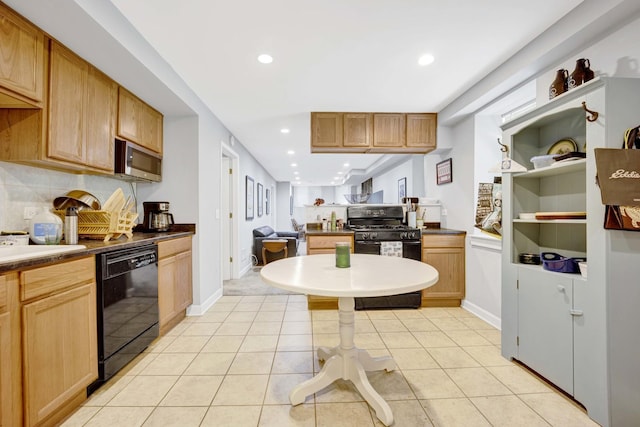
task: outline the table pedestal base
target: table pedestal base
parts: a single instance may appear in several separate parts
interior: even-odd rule
[[[338,379],[350,380],[357,390],[375,411],[377,417],[387,426],[393,424],[393,415],[391,409],[387,403],[375,390],[370,383],[366,375],[366,371],[374,371],[381,370],[392,371],[397,367],[391,357],[372,358],[365,350],[357,349],[354,345],[354,297],[340,297],[339,302],[339,317],[340,345],[334,348],[320,347],[318,351],[318,360],[325,360],[324,366],[316,376],[295,387],[290,394],[291,404],[295,406],[304,402],[306,397],[326,387]]]

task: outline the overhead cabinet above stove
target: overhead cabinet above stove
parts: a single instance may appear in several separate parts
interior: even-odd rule
[[[437,113],[373,113],[351,112],[311,112],[311,152],[336,153],[396,153],[403,154],[410,153],[423,154],[434,150],[437,146],[436,141]]]

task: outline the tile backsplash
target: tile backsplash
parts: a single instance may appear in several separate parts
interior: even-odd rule
[[[135,191],[135,184],[113,178],[91,175],[74,174],[4,162],[0,162],[0,231],[29,230],[29,220],[23,219],[24,207],[33,207],[49,209],[53,208],[53,200],[57,197],[65,195],[68,191],[77,189],[87,191],[95,196],[103,203],[119,186],[127,197]]]

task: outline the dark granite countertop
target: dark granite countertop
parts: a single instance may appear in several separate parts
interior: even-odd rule
[[[333,231],[329,230],[309,230],[305,231],[306,235],[353,235],[355,231],[351,230],[347,230],[344,229],[340,230]]]
[[[451,229],[443,228],[423,228],[421,231],[422,235],[438,234],[457,235],[462,234],[466,234],[466,231],[460,230]]]
[[[183,224],[172,227],[172,231],[151,233],[139,232],[134,232],[132,239],[127,239],[126,236],[122,236],[118,239],[107,241],[92,239],[80,239],[77,244],[86,246],[86,249],[82,249],[61,253],[45,255],[28,259],[11,261],[4,263],[0,263],[0,273],[42,265],[54,263],[88,255],[93,255],[110,251],[147,245],[164,240],[168,240],[195,234],[195,224]]]

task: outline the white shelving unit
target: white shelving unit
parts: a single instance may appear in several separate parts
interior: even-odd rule
[[[521,173],[503,174],[502,325],[502,355],[519,360],[571,395],[587,409],[589,416],[603,426],[636,425],[640,419],[640,365],[637,360],[640,349],[640,310],[636,307],[640,301],[640,233],[603,230],[604,211],[595,179],[596,172],[593,149],[599,147],[621,147],[624,130],[640,124],[640,79],[598,78],[569,91],[503,126],[503,142],[509,145],[513,160],[534,169],[529,158],[546,153],[556,141],[571,137],[588,157]],[[517,262],[519,253],[555,252],[567,257],[587,257],[589,278],[582,278],[580,274],[564,274]],[[586,219],[527,220],[518,218],[524,212],[586,212]],[[596,120],[588,121],[583,102],[588,109],[600,113]]]

